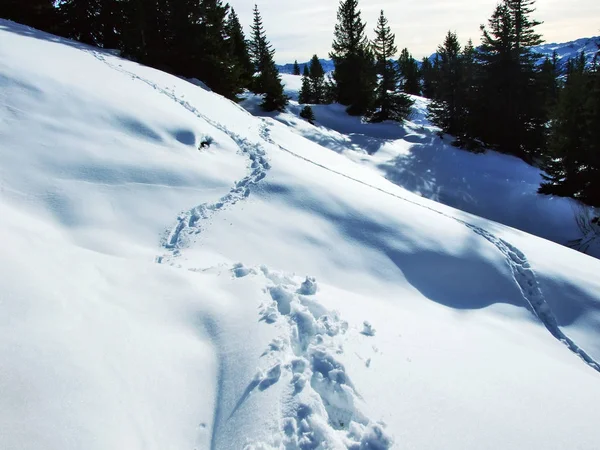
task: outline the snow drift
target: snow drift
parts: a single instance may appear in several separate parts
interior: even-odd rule
[[[0,21],[0,230],[5,242],[0,257],[0,443],[2,449],[182,449],[283,448],[287,449],[484,448],[595,448],[599,438],[596,413],[600,392],[600,261],[550,242],[416,195],[387,180],[377,170],[329,150],[274,118],[254,117],[239,106],[193,84],[79,44],[8,22]],[[210,148],[197,148],[209,136]]]

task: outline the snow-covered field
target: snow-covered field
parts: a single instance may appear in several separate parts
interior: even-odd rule
[[[452,201],[452,178],[436,195],[448,206],[420,196],[435,184],[407,190],[381,166],[416,151],[405,142],[426,146],[431,132],[421,116],[381,147],[381,136],[393,128],[354,124],[332,107],[317,110],[320,127],[308,128],[290,113],[275,118],[255,117],[233,103],[185,81],[90,48],[0,20],[0,236],[0,449],[437,449],[596,449],[599,441],[600,354],[600,260],[464,211],[486,214]],[[492,163],[487,182],[469,180],[475,203],[493,211],[483,187],[503,185],[504,170],[521,167],[500,155],[468,156]],[[464,178],[466,155],[445,156],[441,147],[436,153],[444,166],[455,160],[457,177]],[[421,171],[440,169],[414,165],[415,178],[428,176]],[[198,143],[210,137],[214,143],[199,152]],[[513,201],[510,207],[532,208],[533,203]]]

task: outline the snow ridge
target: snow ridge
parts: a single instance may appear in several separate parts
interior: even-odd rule
[[[265,278],[266,284],[265,292],[270,297],[261,307],[259,313],[260,320],[270,324],[279,324],[284,333],[270,343],[262,356],[268,356],[273,363],[268,370],[258,372],[248,387],[245,394],[231,414],[233,416],[246,399],[256,391],[263,391],[281,381],[287,381],[281,414],[280,428],[271,443],[250,443],[246,449],[264,448],[268,446],[293,450],[323,448],[323,444],[332,449],[389,449],[394,441],[386,432],[383,425],[372,420],[364,413],[361,398],[342,364],[335,355],[344,353],[343,344],[350,327],[336,312],[325,309],[316,299],[318,288],[316,279],[308,277],[301,283],[292,277],[263,266],[257,269],[248,269],[237,263],[232,269],[234,276],[239,278],[251,275]]]
[[[569,350],[581,358],[588,365],[600,373],[600,363],[593,358],[560,330],[557,320],[545,299],[537,279],[524,253],[508,242],[479,227],[430,207],[372,185],[303,157],[278,144],[270,137],[269,128],[265,126],[262,130],[261,136],[267,141],[286,153],[331,172],[401,200],[431,211],[453,220],[465,226],[495,246],[504,256],[526,304],[530,306],[533,313],[544,325],[553,336],[567,346]],[[261,120],[266,123],[266,119]]]

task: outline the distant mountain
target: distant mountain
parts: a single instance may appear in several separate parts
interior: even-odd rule
[[[587,58],[591,61],[594,55],[598,52],[600,44],[600,36],[578,39],[577,40],[565,43],[551,43],[543,44],[534,48],[535,51],[545,56],[551,57],[555,50],[560,60],[565,62],[570,58],[575,56],[582,51],[586,54]]]
[[[575,56],[582,51],[584,51],[590,62],[600,46],[600,36],[583,38],[563,43],[546,43],[539,46],[533,47],[533,50],[541,55],[540,62],[547,57],[552,57],[553,52],[556,51],[559,59],[562,63]],[[320,59],[324,69],[327,72],[334,70],[333,61],[329,59]],[[293,73],[293,63],[283,64],[278,66],[280,73]],[[309,62],[299,63],[302,72],[304,66]],[[435,53],[428,58],[431,60],[435,59]]]
[[[323,68],[326,73],[334,70],[334,65],[332,59],[319,59]],[[294,63],[288,63],[283,65],[278,65],[277,67],[280,73],[291,74],[293,73],[293,69]],[[306,65],[310,62],[304,62],[299,64],[301,72],[303,71],[305,65]]]

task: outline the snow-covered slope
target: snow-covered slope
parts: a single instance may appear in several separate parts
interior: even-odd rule
[[[600,262],[569,249],[412,194],[369,168],[311,141],[278,120],[254,117],[233,103],[185,81],[75,43],[4,21],[0,22],[0,232],[4,240],[0,262],[0,449],[265,449],[383,449],[387,448],[450,449],[594,449],[598,443],[597,407],[600,396]],[[198,151],[198,144],[211,136],[211,147]]]
[[[536,192],[542,181],[540,170],[525,163],[518,158],[489,151],[484,154],[474,154],[451,146],[452,137],[439,138],[437,129],[427,119],[427,99],[416,96],[411,119],[402,126],[394,123],[372,124],[361,123],[361,118],[347,116],[340,105],[312,105],[317,120],[315,127],[299,117],[300,108],[296,102],[301,83],[301,76],[283,75],[286,94],[294,100],[287,113],[278,115],[277,120],[286,125],[297,134],[351,159],[359,164],[373,169],[392,182],[418,195],[519,229],[567,246],[584,236],[577,222],[578,215],[593,214],[592,210],[570,199],[540,195]],[[591,256],[600,257],[600,239],[594,239],[585,249]],[[258,113],[258,109],[251,105],[251,110]]]

